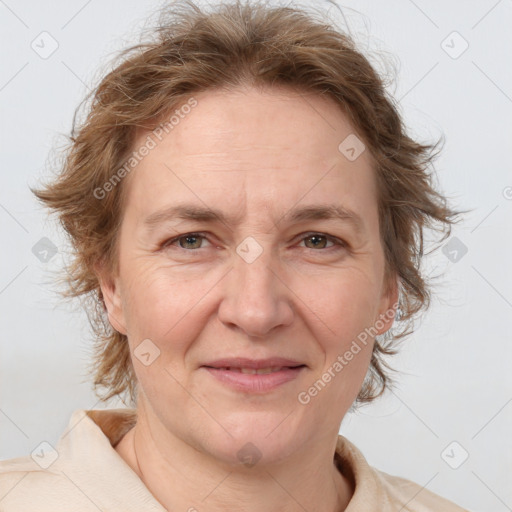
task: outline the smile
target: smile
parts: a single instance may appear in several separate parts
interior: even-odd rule
[[[279,371],[286,367],[273,367],[257,369],[253,368],[226,367],[222,368],[217,368],[222,370],[239,372],[245,374],[267,374]]]
[[[224,386],[239,392],[262,394],[275,390],[296,379],[299,375],[306,367],[304,364],[299,366],[289,367],[282,366],[278,367],[255,368],[237,367],[218,367],[218,368],[206,366],[202,367],[218,382]]]

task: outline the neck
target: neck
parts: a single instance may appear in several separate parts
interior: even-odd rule
[[[262,467],[228,467],[215,461],[207,454],[201,453],[172,435],[163,447],[149,427],[144,415],[140,415],[135,427],[128,432],[116,447],[118,453],[136,473],[157,500],[168,510],[204,511],[215,512],[232,508],[249,512],[265,510],[271,512],[286,512],[321,511],[340,512],[345,510],[353,493],[352,487],[347,478],[338,471],[333,462],[333,453],[326,452],[326,457],[319,457],[317,453],[301,453],[297,460],[290,460]]]

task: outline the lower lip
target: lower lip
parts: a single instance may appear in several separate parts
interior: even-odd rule
[[[278,371],[266,374],[245,374],[240,372],[208,367],[204,367],[213,377],[232,388],[242,392],[259,393],[264,393],[272,390],[282,385],[295,379],[304,368],[306,367],[303,366],[294,368],[285,368]]]

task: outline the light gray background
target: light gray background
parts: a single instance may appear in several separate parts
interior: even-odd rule
[[[473,511],[502,512],[512,509],[512,371],[512,344],[510,322],[512,315],[512,174],[511,170],[512,102],[512,0],[446,1],[397,0],[384,2],[355,1],[343,3],[348,25],[362,48],[397,64],[397,82],[391,87],[412,134],[426,141],[445,133],[445,150],[437,165],[440,186],[458,207],[474,209],[453,232],[469,251],[455,263],[440,252],[426,260],[426,271],[445,274],[436,287],[433,307],[393,363],[403,372],[397,391],[345,418],[340,431],[361,449],[371,464],[384,471],[411,479]],[[47,2],[0,0],[0,107],[1,111],[0,264],[1,358],[0,459],[29,454],[43,439],[55,445],[73,410],[103,407],[92,392],[85,371],[90,355],[90,337],[86,317],[58,299],[50,280],[61,267],[65,249],[63,238],[32,197],[28,187],[48,176],[53,149],[63,142],[61,133],[69,133],[73,111],[115,51],[133,42],[140,26],[160,2],[77,0]],[[30,47],[45,30],[58,42],[59,48],[45,60]],[[40,238],[48,237],[60,251],[44,264],[31,251]],[[450,468],[461,460],[464,449],[470,456],[458,469]],[[442,452],[455,440],[458,444],[443,457]],[[465,41],[470,45],[459,57]],[[332,7],[332,17],[342,20]]]

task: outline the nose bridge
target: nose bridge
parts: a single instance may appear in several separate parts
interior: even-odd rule
[[[239,285],[239,292],[246,291],[247,299],[252,297],[268,300],[274,300],[276,279],[272,256],[270,247],[264,247],[258,243],[259,247],[254,246],[257,242],[251,240],[242,242],[237,248],[237,256],[234,263],[235,280]]]
[[[271,249],[258,242],[253,237],[248,237],[237,247],[232,270],[229,274],[229,283],[219,311],[219,317],[223,322],[237,326],[249,335],[261,337],[279,325],[288,325],[293,317],[286,286],[281,282],[282,278],[279,274],[279,265],[274,261]]]

